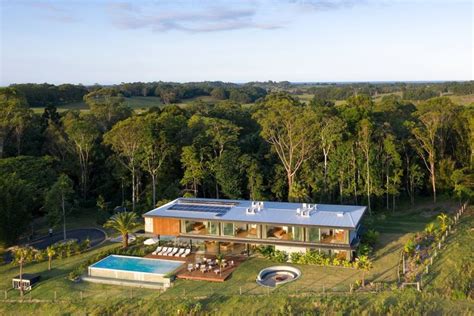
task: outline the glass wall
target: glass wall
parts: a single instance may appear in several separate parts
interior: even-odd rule
[[[227,236],[234,236],[234,223],[222,223],[222,235]]]
[[[182,232],[187,234],[204,235],[219,235],[219,227],[218,223],[214,222],[202,221],[196,221],[185,220],[181,221],[181,230]]]
[[[300,241],[304,241],[304,228],[297,226],[274,226],[266,225],[264,230],[264,234],[263,238],[270,239],[289,240]]]
[[[317,227],[308,227],[307,229],[306,227],[307,235],[307,241],[312,242],[318,242],[320,241],[319,234],[319,228]]]
[[[320,229],[321,235],[321,241],[319,242],[326,243],[348,243],[348,231],[343,229],[322,228]]]

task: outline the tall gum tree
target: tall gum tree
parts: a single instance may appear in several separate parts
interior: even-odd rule
[[[273,94],[266,97],[260,108],[253,116],[261,126],[261,135],[267,142],[271,144],[273,149],[277,154],[286,172],[288,187],[288,199],[292,200],[292,191],[297,173],[304,162],[311,158],[316,150],[317,138],[315,134],[315,128],[317,120],[315,112],[311,108],[302,105],[288,94]]]
[[[139,116],[133,116],[117,123],[104,136],[104,144],[111,146],[112,150],[117,154],[121,163],[130,171],[132,180],[132,209],[134,212],[137,200],[137,173],[139,166],[139,155],[142,142],[143,132],[143,119]]]

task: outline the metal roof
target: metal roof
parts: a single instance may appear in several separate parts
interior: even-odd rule
[[[302,216],[297,214],[297,210],[303,209],[303,203],[276,202],[264,201],[262,207],[253,214],[249,214],[248,208],[252,209],[252,201],[246,200],[209,199],[199,198],[178,198],[162,206],[148,212],[144,214],[144,217],[162,217],[206,220],[233,221],[289,225],[321,226],[330,227],[356,228],[360,221],[366,209],[366,206],[344,205],[316,204],[310,205],[315,207],[311,209],[308,216]]]

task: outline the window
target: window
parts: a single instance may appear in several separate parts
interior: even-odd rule
[[[232,223],[222,223],[222,235],[229,236],[234,236],[234,224]]]
[[[210,235],[219,235],[219,223],[215,222],[208,222],[208,231]]]
[[[321,242],[324,243],[348,243],[348,237],[347,230],[341,229],[337,229],[321,228]]]
[[[319,242],[319,228],[315,227],[308,227],[307,230],[307,240],[311,242]]]
[[[304,231],[303,227],[294,226],[292,227],[291,228],[292,233],[291,236],[291,240],[300,241],[304,241]]]

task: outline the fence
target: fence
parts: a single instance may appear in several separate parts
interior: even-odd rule
[[[441,251],[447,243],[447,238],[455,231],[454,227],[455,228],[459,222],[460,218],[467,208],[469,203],[465,202],[456,212],[453,217],[453,223],[449,225],[446,231],[438,242],[433,251],[429,257],[425,259],[425,265],[421,272],[416,275],[416,282],[402,282],[401,285],[402,288],[408,286],[416,286],[417,290],[421,291],[424,286],[429,282],[429,274],[431,270],[430,267],[434,264],[435,260],[438,255],[438,251]],[[402,249],[402,261],[401,263],[402,269],[400,269],[400,262],[398,268],[398,277],[400,283],[401,275],[405,275],[405,255]]]

